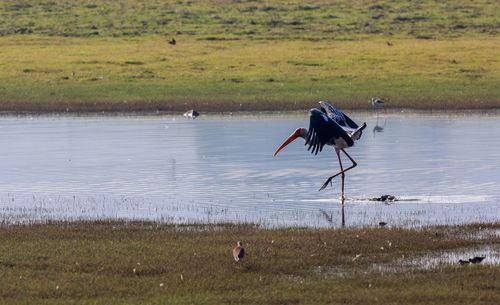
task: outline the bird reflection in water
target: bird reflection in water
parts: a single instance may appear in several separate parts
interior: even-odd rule
[[[373,128],[373,135],[375,138],[375,134],[378,133],[383,132],[384,129],[386,124],[387,119],[386,117],[387,113],[385,107],[385,103],[382,99],[376,98],[371,98],[369,101],[374,109],[376,110],[377,116],[376,123],[374,127]],[[381,109],[383,107],[385,116],[384,117],[384,121],[383,126],[379,125],[379,111],[377,110]]]
[[[373,128],[373,135],[375,138],[375,134],[383,132],[386,126],[387,122],[387,117],[384,116],[383,123],[382,125],[379,125],[379,114],[377,111],[377,116],[375,126]]]
[[[345,204],[345,198],[343,197],[340,198],[341,202],[341,226],[344,227],[345,227],[345,207],[344,202]],[[325,219],[325,220],[331,224],[333,224],[333,213],[329,213],[323,209],[319,209],[320,212]]]

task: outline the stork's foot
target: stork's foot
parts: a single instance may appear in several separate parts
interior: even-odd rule
[[[332,185],[332,179],[336,176],[332,176],[331,178],[330,176],[318,191],[321,191],[325,189],[328,185],[329,183],[331,187]]]

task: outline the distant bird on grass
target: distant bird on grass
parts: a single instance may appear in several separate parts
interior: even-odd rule
[[[236,262],[240,262],[244,257],[245,255],[245,251],[242,245],[242,242],[238,240],[236,248],[235,246],[232,251],[233,257],[234,258]]]
[[[481,263],[486,257],[484,256],[476,256],[476,257],[465,260],[459,259],[459,263],[460,265],[475,264]]]
[[[382,221],[380,223],[379,221],[379,226],[382,227],[386,226],[388,224],[386,222]]]
[[[476,257],[469,259],[469,262],[473,264],[481,263],[485,258],[485,256],[479,257],[480,256],[476,256]]]
[[[375,138],[375,134],[383,132],[387,122],[387,118],[385,118],[382,126],[380,125],[379,124],[379,116],[377,111],[377,116],[375,126],[373,128],[373,135]]]
[[[176,45],[176,40],[173,38],[167,42],[171,45]]]
[[[200,114],[196,111],[194,110],[190,110],[186,112],[183,115],[188,118],[193,119],[197,118]]]

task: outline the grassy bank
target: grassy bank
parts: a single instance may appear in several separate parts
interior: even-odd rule
[[[203,111],[280,110],[307,109],[321,99],[330,99],[343,108],[369,108],[368,99],[373,96],[387,98],[393,108],[440,109],[491,108],[500,106],[500,56],[499,52],[500,38],[465,38],[448,41],[425,41],[410,39],[393,40],[389,47],[384,39],[372,39],[357,41],[218,41],[182,40],[175,46],[169,46],[164,38],[155,37],[128,39],[53,38],[28,36],[19,38],[7,37],[0,38],[3,62],[0,72],[0,110],[9,111],[180,111],[193,107]]]
[[[314,5],[305,5],[300,1],[135,1],[129,0],[96,2],[60,0],[45,2],[27,0],[22,2],[9,0],[1,2],[2,16],[0,23],[0,111],[28,112],[61,111],[182,111],[194,106],[201,111],[277,110],[307,109],[320,99],[330,99],[343,108],[368,108],[367,100],[373,96],[387,98],[392,108],[440,109],[484,109],[500,107],[500,40],[497,35],[500,24],[500,15],[494,1],[376,1],[315,1]],[[178,42],[175,46],[168,43],[173,37]]]
[[[373,269],[373,264],[385,266],[390,270],[398,259],[418,256],[429,252],[484,245],[498,245],[499,239],[493,235],[482,239],[469,238],[477,232],[487,229],[500,229],[499,224],[478,226],[429,228],[424,230],[382,229],[319,230],[309,229],[289,229],[267,230],[242,225],[208,226],[160,226],[150,223],[65,223],[24,227],[20,226],[4,227],[0,229],[0,303],[7,304],[201,304],[427,304],[499,304],[499,266],[465,266],[452,265],[430,270],[410,269],[403,272],[392,271],[380,272]],[[243,264],[236,264],[229,253],[236,240],[243,240],[248,255]]]
[[[77,0],[57,0],[47,1],[25,0],[5,0],[0,3],[2,15],[0,22],[0,35],[19,35],[30,34],[73,37],[132,37],[152,35],[162,35],[188,37],[206,40],[251,38],[256,39],[287,40],[304,39],[352,39],[356,37],[379,36],[389,36],[428,39],[453,38],[467,36],[494,36],[498,34],[500,13],[496,2],[491,0],[467,0],[445,1],[421,0],[414,1],[370,0],[338,0],[334,1],[318,0],[307,4],[299,0],[284,1],[270,0],[168,0],[164,1],[152,0],[101,0],[97,1]]]

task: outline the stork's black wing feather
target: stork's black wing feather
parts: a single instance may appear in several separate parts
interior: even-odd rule
[[[327,144],[334,144],[334,139],[342,137],[348,144],[349,146],[353,146],[353,141],[341,127],[335,121],[330,118],[324,113],[317,109],[311,109],[309,113],[310,117],[310,122],[308,134],[306,140],[306,145],[309,145],[307,149],[312,151],[310,152],[316,154],[320,151],[322,151],[323,146]]]
[[[327,115],[327,116],[333,120],[343,128],[357,129],[359,126],[351,119],[345,114],[341,111],[337,109],[328,102],[324,101],[320,101],[319,103],[320,103],[322,109]]]

